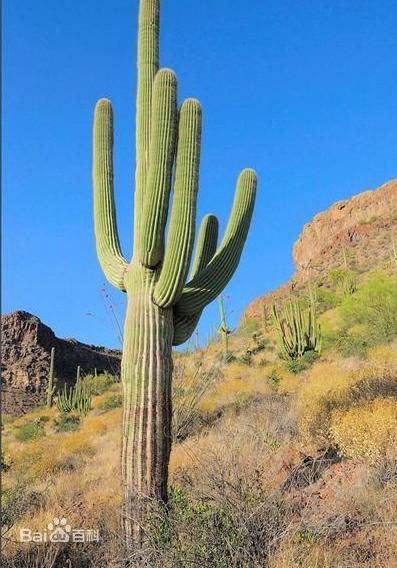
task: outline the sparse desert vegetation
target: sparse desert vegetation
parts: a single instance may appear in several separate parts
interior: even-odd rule
[[[353,566],[392,568],[397,562],[397,345],[394,324],[397,290],[395,276],[386,269],[357,275],[357,290],[351,295],[339,294],[336,282],[329,292],[339,297],[332,307],[318,318],[328,337],[320,356],[299,369],[290,369],[287,361],[278,355],[278,326],[247,321],[228,338],[228,349],[233,357],[225,361],[223,341],[212,341],[207,348],[175,353],[174,412],[174,443],[170,464],[170,497],[167,517],[154,507],[145,527],[148,540],[144,551],[130,557],[132,566],[165,567],[254,567],[285,568],[293,566],[340,568]],[[87,377],[92,389],[92,408],[86,416],[60,413],[56,407],[39,409],[19,418],[5,417],[3,428],[3,541],[4,565],[15,568],[38,566],[120,566],[124,560],[120,526],[121,490],[119,480],[121,409],[121,385],[112,376]],[[71,526],[99,529],[101,541],[89,543],[47,544],[18,543],[18,531],[25,526],[41,532],[54,516],[65,517]],[[361,337],[366,337],[366,349],[345,353],[338,342],[341,332],[356,326],[356,320],[362,324]],[[379,285],[383,292],[373,312],[367,302]],[[378,332],[374,334],[367,317],[376,317]],[[354,304],[355,318],[345,316]],[[251,353],[250,363],[243,362],[247,352]]]

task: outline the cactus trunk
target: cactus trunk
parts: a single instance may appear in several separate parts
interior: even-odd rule
[[[124,531],[128,546],[141,540],[142,535],[141,528],[152,505],[167,502],[167,487],[168,467],[171,444],[171,421],[172,415],[171,394],[173,322],[172,308],[159,308],[153,302],[152,297],[155,280],[155,273],[136,265],[127,285],[128,304],[124,330],[124,340],[121,372],[124,396],[122,455],[122,471],[124,498],[124,512],[123,517]]]

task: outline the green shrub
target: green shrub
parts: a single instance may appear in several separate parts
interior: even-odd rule
[[[15,485],[9,488],[2,488],[1,503],[2,503],[1,512],[1,518],[2,534],[4,534],[21,518],[29,511],[37,510],[45,501],[43,494],[31,489],[25,484],[19,481]]]
[[[285,361],[286,368],[292,373],[297,374],[307,369],[320,357],[319,353],[313,351],[309,351],[304,353],[301,358]]]
[[[240,334],[245,336],[248,335],[252,335],[259,332],[261,327],[260,322],[258,319],[250,317],[246,315],[245,314],[241,322],[239,330]]]
[[[46,415],[43,415],[38,418],[34,420],[38,422],[39,423],[44,424],[50,421],[50,417]]]
[[[238,359],[239,361],[240,362],[246,365],[250,366],[252,362],[252,358],[253,354],[251,350],[246,350],[246,352]]]
[[[343,324],[337,344],[340,351],[346,355],[356,354],[361,356],[365,355],[368,347],[391,341],[397,334],[397,276],[391,276],[378,270],[372,274],[367,282],[361,286],[355,294],[344,298],[339,309]]]
[[[121,394],[113,394],[108,397],[101,403],[99,407],[101,411],[105,412],[122,406],[123,399]]]
[[[352,271],[346,268],[334,268],[329,271],[328,275],[332,283],[335,287],[338,294],[343,297],[350,296],[357,291],[357,278],[356,274]]]
[[[63,413],[55,422],[55,431],[59,433],[60,432],[67,432],[74,431],[78,429],[80,425],[80,419],[77,415],[67,413]]]
[[[31,422],[28,422],[20,426],[17,431],[15,437],[20,441],[27,441],[45,436],[46,433],[42,422],[39,418]]]
[[[117,377],[106,372],[100,374],[96,376],[91,374],[84,377],[84,381],[90,389],[91,395],[98,395],[102,394],[108,390],[117,382]]]
[[[340,299],[338,297],[336,293],[328,288],[323,287],[319,287],[316,291],[315,298],[316,296],[316,302],[317,310],[319,314],[324,313],[324,312],[334,308],[340,303]]]
[[[270,373],[267,377],[274,389],[277,390],[280,384],[281,378],[277,370],[278,369],[273,368]]]

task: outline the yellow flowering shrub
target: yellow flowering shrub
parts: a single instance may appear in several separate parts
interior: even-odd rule
[[[328,443],[329,438],[329,428],[331,417],[333,410],[344,406],[348,397],[353,381],[351,374],[334,364],[324,362],[320,362],[312,368],[306,381],[302,386],[298,398],[298,415],[299,427],[302,437],[306,443],[314,442],[318,444]]]
[[[332,416],[335,411],[346,412],[358,404],[379,399],[397,398],[397,349],[395,345],[375,347],[369,350],[368,359],[358,370],[350,371],[344,369],[334,363],[320,362],[313,366],[299,393],[298,400],[298,406],[299,426],[302,437],[306,443],[327,444],[333,441],[330,430]]]
[[[332,413],[330,428],[331,437],[344,456],[365,461],[372,464],[396,451],[397,447],[397,400],[385,398],[387,399],[378,399],[355,406],[346,411],[337,410]]]

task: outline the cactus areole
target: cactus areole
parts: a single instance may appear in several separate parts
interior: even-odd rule
[[[254,170],[246,169],[239,176],[231,214],[222,242],[217,246],[218,222],[216,216],[208,215],[202,220],[194,256],[188,277],[194,243],[197,194],[198,190],[202,114],[199,102],[194,99],[186,99],[178,110],[177,103],[177,78],[170,69],[159,69],[159,0],[141,0],[139,13],[137,102],[136,107],[136,164],[134,210],[134,243],[132,259],[128,261],[123,257],[117,229],[113,182],[113,115],[111,103],[106,99],[99,100],[95,109],[93,144],[94,217],[97,254],[102,268],[109,282],[128,295],[128,304],[125,322],[121,375],[124,395],[122,440],[122,477],[124,493],[123,526],[127,546],[136,546],[143,538],[142,525],[150,503],[167,503],[168,467],[170,454],[172,406],[171,402],[172,346],[182,344],[191,336],[204,308],[220,294],[237,267],[250,224],[255,200],[257,180]],[[170,205],[167,236],[164,234]]]

